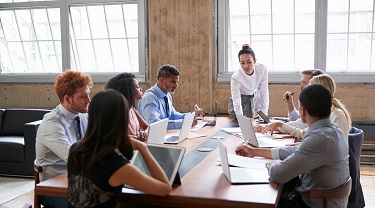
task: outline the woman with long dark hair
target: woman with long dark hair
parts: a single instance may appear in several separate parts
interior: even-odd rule
[[[166,195],[171,191],[171,187],[165,173],[150,153],[145,143],[128,137],[128,116],[129,110],[127,102],[123,96],[118,92],[114,90],[106,90],[98,93],[93,97],[89,107],[88,127],[85,135],[81,142],[73,144],[70,150],[68,162],[68,207],[115,207],[120,196],[123,184],[127,184],[135,188],[144,192],[156,195]],[[137,168],[129,163],[133,155],[133,150],[138,150],[141,154],[151,175],[151,177],[143,173]]]

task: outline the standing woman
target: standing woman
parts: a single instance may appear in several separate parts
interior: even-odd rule
[[[121,94],[114,90],[107,90],[97,93],[93,98],[89,107],[88,127],[85,135],[81,142],[72,145],[68,159],[68,207],[115,207],[121,195],[123,184],[127,184],[143,192],[161,196],[168,195],[171,189],[168,179],[162,169],[149,151],[145,143],[135,139],[130,139],[127,132],[128,128],[128,115],[129,111],[127,102]],[[133,155],[133,150],[138,150],[141,154],[149,171],[151,176],[146,175],[133,165],[129,163]]]
[[[268,114],[269,102],[268,79],[268,73],[266,67],[262,64],[256,63],[256,58],[254,52],[248,44],[244,44],[241,51],[238,54],[239,61],[241,66],[242,67],[231,76],[231,96],[228,107],[228,112],[231,117],[236,117],[236,114],[244,115],[251,118],[256,116],[255,110],[254,99],[254,93],[259,89],[260,97],[260,108],[266,115]]]
[[[147,141],[147,135],[145,131],[148,126],[147,122],[141,117],[137,110],[135,106],[136,100],[142,99],[143,92],[139,85],[138,81],[135,79],[135,75],[130,73],[121,73],[111,78],[105,85],[105,89],[113,89],[119,92],[126,98],[128,103],[130,107],[129,112],[129,125],[128,132],[131,136],[136,138],[141,141]]]

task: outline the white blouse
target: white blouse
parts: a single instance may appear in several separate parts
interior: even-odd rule
[[[269,101],[268,78],[268,73],[266,67],[262,64],[256,63],[254,66],[254,73],[250,76],[245,73],[242,68],[236,71],[231,77],[231,95],[233,102],[234,110],[236,114],[243,115],[243,112],[241,102],[241,94],[246,95],[253,95],[256,90],[259,90],[260,98],[260,109],[268,116]],[[252,106],[253,108],[256,106]]]

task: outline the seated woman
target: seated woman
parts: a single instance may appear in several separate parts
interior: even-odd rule
[[[337,125],[343,132],[345,136],[346,141],[348,141],[348,135],[351,128],[351,120],[350,115],[345,107],[338,99],[334,97],[336,89],[336,86],[333,79],[327,74],[322,74],[312,78],[308,84],[318,84],[323,86],[327,88],[331,92],[332,98],[332,105],[330,117],[331,121]],[[287,133],[296,138],[301,139],[304,135],[308,129],[300,129],[278,121],[264,127],[258,124],[255,128],[256,131],[264,133],[271,132],[278,130],[284,133]]]
[[[80,142],[72,145],[68,159],[68,207],[115,207],[121,195],[123,184],[127,184],[143,192],[155,195],[164,196],[169,194],[171,190],[171,186],[166,175],[149,151],[145,143],[135,139],[130,139],[128,135],[128,105],[124,97],[118,92],[114,90],[106,90],[98,93],[94,96],[89,106],[88,128],[84,137]],[[143,173],[129,162],[132,158],[133,154],[133,150],[138,150],[144,159],[151,176],[149,176]]]
[[[148,126],[147,122],[141,117],[137,110],[135,106],[136,100],[142,99],[142,88],[140,88],[138,82],[135,78],[135,75],[130,73],[121,73],[111,78],[105,85],[105,89],[113,89],[118,91],[126,98],[128,103],[130,107],[129,114],[129,126],[128,130],[129,135],[138,139],[138,140],[145,141],[147,140],[147,135],[145,131]]]

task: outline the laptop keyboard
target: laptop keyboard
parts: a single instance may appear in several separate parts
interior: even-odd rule
[[[172,136],[168,137],[166,140],[165,138],[165,143],[177,143],[179,138],[179,136]]]

